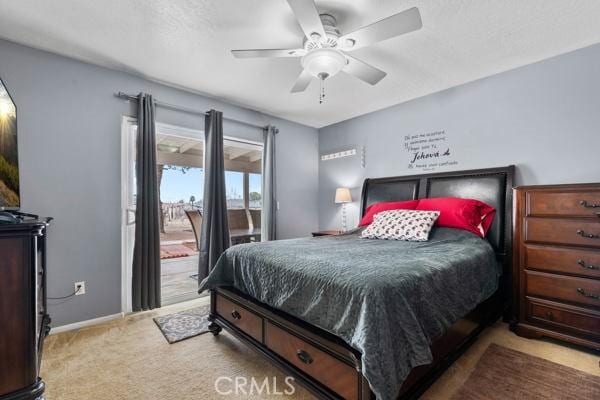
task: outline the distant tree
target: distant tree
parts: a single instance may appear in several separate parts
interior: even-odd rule
[[[164,165],[164,169],[167,170],[175,170],[179,171],[184,174],[192,168],[193,167],[186,166],[168,165]]]
[[[166,165],[158,164],[157,167],[157,180],[159,196],[159,228],[161,233],[165,233],[165,214],[163,211],[163,203],[161,199],[160,191],[163,174],[164,170],[177,170],[184,174],[193,167],[170,165]],[[182,199],[179,203],[185,203]]]
[[[252,201],[260,201],[261,199],[262,198],[260,193],[258,192],[250,192],[249,195],[249,200]]]
[[[165,166],[161,164],[157,164],[157,177],[159,204],[159,225],[160,233],[166,233],[165,230],[165,216],[163,210],[163,204],[161,198],[160,191],[163,173],[164,168]]]

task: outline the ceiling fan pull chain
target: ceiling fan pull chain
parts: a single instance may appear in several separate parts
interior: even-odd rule
[[[324,79],[320,79],[320,89],[319,104],[323,104],[325,95],[325,81]]]
[[[322,104],[323,102],[323,80],[321,79],[318,81],[320,82],[319,95],[319,104]]]

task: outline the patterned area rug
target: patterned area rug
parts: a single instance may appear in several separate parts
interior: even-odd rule
[[[520,352],[503,347],[492,343],[483,354],[469,377],[463,385],[453,396],[451,400],[505,400],[509,399],[530,400],[595,400],[600,399],[600,376],[596,376],[568,367]]]
[[[208,327],[210,323],[208,320],[209,309],[209,305],[203,306],[175,313],[157,317],[153,319],[165,337],[167,341],[171,344],[209,332]]]
[[[185,244],[170,244],[166,245],[164,244],[160,246],[160,258],[163,259],[177,258],[184,257],[188,257],[193,255],[198,252],[194,250],[196,245],[194,244],[183,243]]]

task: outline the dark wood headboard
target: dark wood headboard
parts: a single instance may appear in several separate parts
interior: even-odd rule
[[[496,209],[496,215],[488,233],[487,238],[495,250],[498,261],[502,264],[503,272],[500,282],[500,289],[506,319],[512,319],[511,303],[512,295],[512,228],[513,188],[514,166],[496,168],[450,172],[383,178],[365,179],[362,190],[361,203],[361,217],[365,212],[366,208],[373,203],[384,201],[395,201],[435,197],[453,197],[472,198],[485,202]]]
[[[514,166],[506,167],[405,176],[365,179],[362,190],[361,203],[361,217],[365,212],[366,208],[371,204],[383,201],[395,201],[435,197],[453,197],[472,198],[485,202],[496,209],[496,216],[487,237],[499,257],[509,262],[512,248],[512,197]]]

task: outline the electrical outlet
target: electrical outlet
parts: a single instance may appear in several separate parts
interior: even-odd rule
[[[81,282],[76,282],[74,283],[76,294],[77,295],[83,295],[86,293],[85,282],[86,281],[79,281]]]

